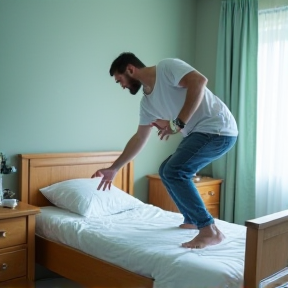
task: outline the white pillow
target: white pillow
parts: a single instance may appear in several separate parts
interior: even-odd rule
[[[118,213],[138,207],[144,203],[134,197],[119,189],[112,184],[110,190],[106,189],[105,191],[101,190],[96,190],[101,181],[101,177],[95,177],[97,178],[72,179],[56,183],[46,187],[39,189],[44,196],[52,203],[56,206],[87,217],[91,217],[106,216]]]

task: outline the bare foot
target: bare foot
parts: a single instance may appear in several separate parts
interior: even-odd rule
[[[198,234],[195,238],[188,242],[184,243],[182,243],[182,247],[194,249],[200,249],[209,246],[219,244],[223,239],[224,241],[225,237],[223,233],[217,228],[215,224],[210,225],[200,229]]]
[[[178,226],[181,228],[184,229],[198,229],[198,227],[197,226],[193,224],[184,223]]]

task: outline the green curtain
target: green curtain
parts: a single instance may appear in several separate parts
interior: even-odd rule
[[[221,7],[218,38],[215,93],[223,100],[230,109],[238,124],[239,134],[236,145],[223,157],[212,164],[212,170],[213,176],[224,180],[221,191],[220,210],[220,218],[230,222],[244,224],[245,220],[255,218],[255,212],[256,137],[257,103],[257,61],[258,39],[258,0],[227,0],[221,2]]]

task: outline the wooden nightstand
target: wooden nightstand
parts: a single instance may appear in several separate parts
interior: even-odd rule
[[[208,177],[201,177],[199,181],[194,181],[195,184],[204,202],[206,207],[211,214],[215,218],[219,218],[220,191],[222,179],[216,179]],[[180,212],[176,206],[166,190],[158,174],[151,175],[146,175],[149,180],[149,203],[153,205],[157,206],[165,210],[176,212]]]
[[[9,208],[0,207],[0,287],[15,288],[13,287],[30,288],[35,287],[34,283],[35,265],[35,214],[41,212],[39,208],[25,203],[19,202],[17,207],[13,209]]]

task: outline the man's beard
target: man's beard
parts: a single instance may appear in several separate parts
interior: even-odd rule
[[[131,91],[129,92],[133,95],[137,94],[137,93],[140,89],[142,85],[140,81],[135,79],[130,76],[126,74],[125,75],[127,80],[129,84],[129,87],[126,87]]]

